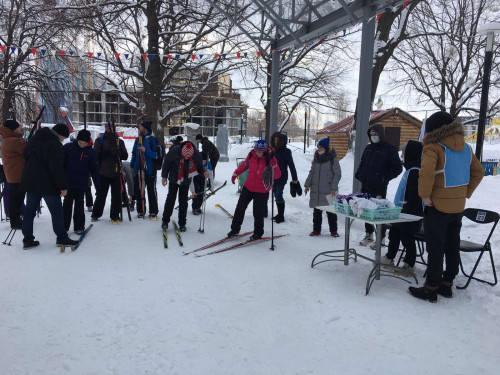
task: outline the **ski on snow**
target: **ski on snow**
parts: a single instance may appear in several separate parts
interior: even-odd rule
[[[163,242],[164,248],[168,248],[168,243],[167,230],[165,229],[163,229]]]
[[[89,231],[92,229],[93,225],[94,224],[90,224],[84,231],[84,232],[80,235],[78,244],[71,246],[70,247],[72,251],[76,251],[81,244],[83,240]],[[64,252],[66,246],[60,246],[61,250],[61,252]]]
[[[180,246],[183,246],[183,242],[181,236],[179,228],[176,222],[177,221],[172,221],[174,228],[177,239]]]
[[[247,235],[251,235],[254,231],[250,231],[248,232],[236,235],[232,237],[226,237],[224,238],[211,243],[196,249],[188,252],[183,252],[184,255],[188,255],[191,254],[210,248],[226,242],[230,240],[239,238]]]
[[[221,189],[225,187],[227,185],[227,181],[225,181],[222,185],[215,189],[213,193],[210,190],[207,194],[205,191],[206,196],[205,197],[205,201]],[[195,196],[201,195],[205,192],[199,192],[201,193],[197,193]],[[194,198],[192,196],[188,198],[188,202],[192,199]],[[179,207],[180,206],[176,206],[175,209],[178,209]]]
[[[193,254],[197,257],[202,257],[204,256],[216,254],[235,249],[245,246],[253,244],[271,240],[273,237],[263,237],[259,239],[253,241],[249,240],[242,242],[216,250],[207,253],[201,254]],[[287,234],[283,235],[278,235],[274,236],[274,237],[274,239],[282,237],[289,235]]]

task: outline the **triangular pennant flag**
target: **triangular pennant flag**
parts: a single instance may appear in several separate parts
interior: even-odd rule
[[[129,54],[127,53],[123,55],[125,56],[125,57],[128,61]]]
[[[219,58],[219,54],[216,53],[215,55],[215,59],[218,59]]]
[[[241,56],[240,52],[237,53],[237,58],[239,59]]]
[[[199,57],[200,61],[204,56],[203,54],[200,54]]]
[[[119,59],[120,58],[120,54],[118,53],[113,54],[115,55],[116,59]]]
[[[169,54],[168,56],[168,60],[171,60],[172,59],[172,55]]]
[[[61,57],[62,55],[64,58],[65,51],[64,50],[60,50]]]
[[[147,54],[142,54],[142,59],[145,60],[146,60],[147,56]]]
[[[244,54],[245,59],[246,58],[248,53],[246,51]]]
[[[192,54],[191,57],[193,61],[196,59],[196,55],[194,54]]]
[[[257,54],[258,57],[261,57],[262,56],[262,52],[260,51],[258,51]]]
[[[24,53],[26,52],[28,48],[26,47],[22,47],[20,48],[23,54]]]
[[[36,48],[31,48],[31,53],[34,55],[36,55],[36,50],[37,52]]]
[[[164,56],[164,54],[159,54],[159,57],[161,61],[163,60]]]
[[[175,57],[176,60],[179,60],[180,56],[179,54],[176,54]]]
[[[102,54],[101,52],[98,52],[97,55],[98,58],[100,58]]]
[[[376,20],[379,21],[383,14],[384,13],[381,13],[376,16]]]
[[[87,52],[88,55],[91,59],[93,56],[93,52]]]
[[[54,57],[56,56],[57,52],[56,50],[52,50],[51,52]]]
[[[222,54],[223,59],[225,60],[227,55],[228,54]]]
[[[408,0],[403,3],[403,8],[404,8],[411,2]]]
[[[11,52],[14,53],[15,53],[16,49],[16,47],[11,47]]]
[[[70,50],[69,52],[70,56],[72,56],[73,58],[74,52],[75,51]]]
[[[151,61],[152,60],[154,59],[156,55],[154,54],[150,54],[149,56]]]
[[[0,48],[3,54],[5,52],[6,48],[6,46],[0,46]]]

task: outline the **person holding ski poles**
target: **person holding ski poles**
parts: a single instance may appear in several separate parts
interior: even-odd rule
[[[253,150],[249,153],[244,162],[240,164],[233,174],[231,180],[234,185],[238,176],[247,170],[249,171],[247,178],[241,192],[234,214],[231,226],[231,230],[227,235],[228,239],[239,234],[247,206],[253,199],[254,232],[249,240],[252,241],[262,238],[264,231],[264,215],[267,205],[268,194],[272,187],[273,179],[279,179],[281,175],[277,160],[273,155],[265,140],[260,139],[256,142]]]
[[[138,126],[139,137],[135,140],[132,152],[132,157],[130,163],[131,172],[134,177],[134,184],[135,196],[137,204],[137,218],[144,218],[146,210],[146,205],[144,193],[147,189],[149,209],[149,219],[153,219],[157,218],[158,212],[158,207],[156,187],[156,170],[153,165],[153,160],[157,158],[156,151],[156,142],[152,132],[152,122],[143,120]]]

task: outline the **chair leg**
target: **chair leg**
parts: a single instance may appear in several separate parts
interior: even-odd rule
[[[403,249],[402,249],[398,260],[396,264],[397,267],[399,267],[399,265],[406,251],[406,249],[404,246]]]
[[[471,280],[475,280],[493,286],[497,284],[497,277],[491,250],[486,250],[482,250],[470,274],[467,274],[464,270],[462,262],[460,257],[460,268],[462,272],[468,279],[465,285],[461,286],[457,286],[457,289],[463,289],[467,288]],[[494,282],[492,282],[482,279],[477,278],[473,276],[482,258],[483,254],[486,251],[490,252],[490,257],[494,279]]]

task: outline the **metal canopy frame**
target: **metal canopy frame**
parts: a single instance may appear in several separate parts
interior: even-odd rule
[[[263,54],[271,56],[270,126],[266,136],[269,140],[270,135],[277,131],[278,119],[280,60],[280,54],[276,52],[310,43],[335,32],[347,29],[362,22],[362,36],[356,122],[356,141],[354,166],[359,165],[363,149],[368,140],[367,132],[372,105],[370,95],[371,89],[375,32],[375,16],[380,13],[391,10],[402,5],[407,0],[227,0],[223,3],[216,0],[206,0],[223,14],[251,40]],[[268,19],[274,27],[275,36],[271,37],[263,28],[257,29],[250,19],[259,16]],[[246,6],[247,12],[242,19],[235,19],[231,10],[244,9]],[[358,180],[353,181],[353,191],[360,191],[360,185]],[[266,41],[266,45],[261,44]]]

